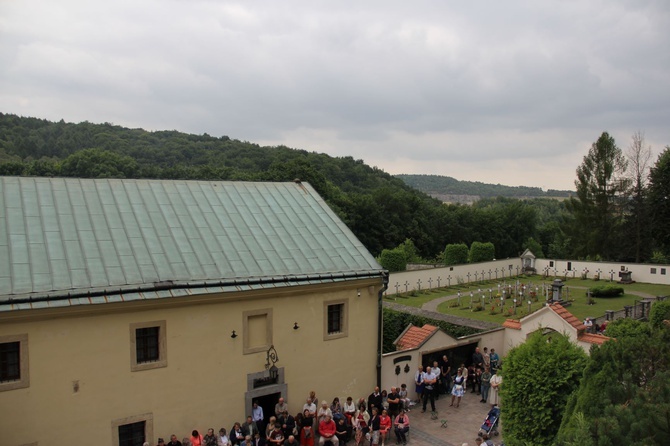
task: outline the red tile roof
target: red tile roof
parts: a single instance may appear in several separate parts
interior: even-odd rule
[[[521,322],[518,320],[512,319],[508,319],[503,323],[503,327],[512,329],[521,330]]]
[[[578,338],[579,341],[594,344],[600,345],[609,340],[613,338],[611,338],[603,335],[596,334],[582,333]]]
[[[550,308],[558,315],[566,321],[577,330],[578,335],[584,333],[586,328],[582,322],[573,315],[566,309],[562,305],[555,303],[550,305]]]
[[[438,330],[438,327],[426,324],[422,327],[410,326],[396,343],[396,347],[398,351],[406,350],[416,348],[423,344],[430,336]]]

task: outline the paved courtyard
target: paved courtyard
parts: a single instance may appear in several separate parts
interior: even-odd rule
[[[451,396],[443,395],[436,402],[436,408],[438,412],[437,420],[431,420],[430,403],[429,401],[426,413],[421,413],[421,406],[413,406],[409,413],[411,430],[408,445],[417,446],[462,446],[465,442],[470,446],[475,446],[475,441],[477,434],[491,407],[489,404],[480,403],[480,396],[469,392],[462,399],[459,408],[450,406]],[[497,446],[503,441],[501,426],[499,426],[500,435],[492,439]],[[441,427],[442,420],[447,420],[447,428]],[[386,446],[391,446],[395,444],[395,436]]]

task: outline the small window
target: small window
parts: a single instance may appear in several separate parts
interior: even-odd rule
[[[137,364],[157,361],[160,359],[159,350],[159,343],[160,327],[156,327],[136,328],[136,348]]]
[[[146,439],[145,429],[146,429],[146,421],[141,421],[139,422],[118,426],[119,446],[142,446]]]
[[[572,271],[572,264],[571,262],[567,262],[567,269],[568,271]]]
[[[656,272],[656,268],[651,268],[650,271],[651,274],[656,274],[657,270]]]
[[[324,340],[334,339],[348,336],[348,300],[336,301],[324,302]]]
[[[29,387],[28,358],[28,334],[21,335],[0,336],[0,391],[10,390]]]
[[[338,334],[342,332],[344,319],[344,304],[336,304],[334,305],[328,305],[328,320],[327,322],[328,326],[328,334]]]
[[[549,267],[554,267],[554,261],[550,261],[549,263]]]
[[[152,321],[154,322],[135,323],[130,325],[131,359],[131,371],[138,371],[159,368],[167,366],[166,324],[165,321]]]
[[[21,379],[20,366],[20,342],[16,341],[17,342],[9,342],[0,344],[0,382],[5,383],[3,382],[17,381]]]
[[[661,268],[660,273],[662,275],[666,275],[666,268]]]
[[[111,421],[112,435],[112,444],[122,446],[142,446],[144,442],[149,441],[154,436],[153,427],[153,413],[149,413],[141,415],[132,416]]]

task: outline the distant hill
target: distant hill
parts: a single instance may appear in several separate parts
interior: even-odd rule
[[[507,197],[512,198],[555,198],[562,199],[570,197],[574,192],[565,190],[555,190],[551,189],[544,191],[539,187],[509,186],[468,181],[460,181],[448,176],[400,174],[395,176],[410,186],[444,202],[451,203],[471,203],[483,198]]]

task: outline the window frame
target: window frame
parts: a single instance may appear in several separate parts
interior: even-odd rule
[[[148,413],[146,414],[139,415],[113,420],[111,421],[112,437],[112,445],[120,445],[119,431],[119,427],[126,425],[144,422],[145,424],[145,441],[151,441],[154,435],[153,430],[153,413]]]
[[[349,299],[347,298],[334,300],[324,301],[323,310],[324,314],[323,319],[323,340],[331,340],[348,337],[349,315]],[[329,332],[329,307],[342,305],[341,324],[341,330],[336,332]]]
[[[131,323],[129,327],[130,335],[130,341],[131,371],[133,372],[167,367],[167,348],[166,325],[166,320],[156,321]],[[137,329],[152,328],[156,326],[159,330],[158,337],[158,359],[154,361],[139,362],[137,352]]]
[[[20,376],[18,380],[15,380],[0,382],[0,392],[24,388],[28,388],[30,386],[28,334],[24,333],[24,334],[0,336],[0,343],[4,344],[15,343],[19,342],[19,370]]]
[[[263,309],[243,311],[243,355],[261,352],[266,352],[273,344],[273,308],[267,308]],[[251,346],[250,341],[251,337],[250,332],[249,320],[251,317],[265,315],[266,317],[266,323],[265,344],[260,346]]]

